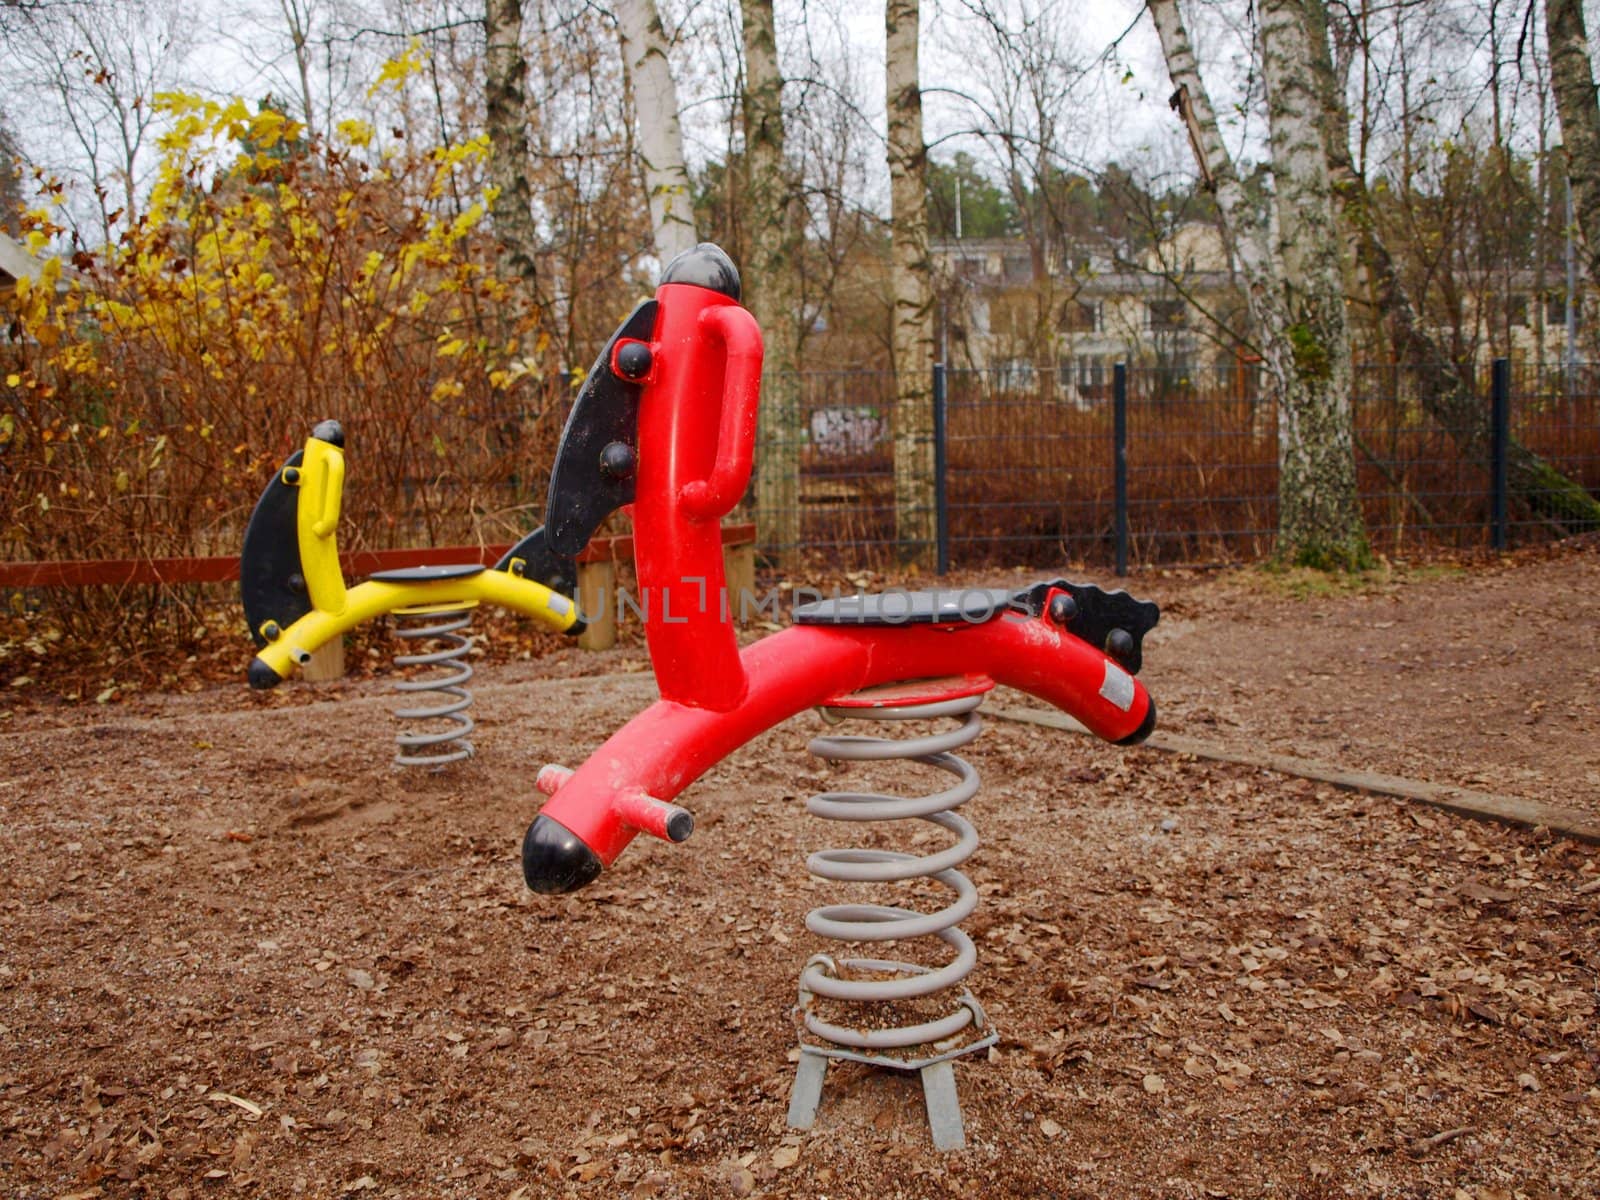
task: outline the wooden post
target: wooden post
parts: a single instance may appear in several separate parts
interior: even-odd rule
[[[604,650],[612,647],[616,641],[616,621],[615,566],[611,560],[583,562],[578,563],[578,601],[580,613],[588,623],[578,638],[579,647],[587,650]]]
[[[315,683],[328,682],[342,678],[346,671],[344,638],[341,634],[313,650],[308,660],[301,667],[302,678],[307,682]]]
[[[753,598],[755,591],[755,547],[753,541],[734,544],[725,544],[723,548],[727,599],[730,613],[737,624],[741,621],[740,597],[742,592],[748,592]]]

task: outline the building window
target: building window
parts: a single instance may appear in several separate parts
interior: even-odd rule
[[[999,389],[1022,390],[1033,387],[1035,383],[1035,370],[1032,362],[1025,359],[1010,359],[1002,361],[994,370],[994,385]]]
[[[1529,307],[1528,298],[1525,294],[1511,295],[1507,301],[1507,317],[1509,325],[1525,327],[1529,326]]]
[[[1098,305],[1092,302],[1068,300],[1063,306],[1058,326],[1061,332],[1084,333],[1095,332],[1099,327],[1098,320],[1099,312]]]
[[[1147,315],[1149,327],[1154,330],[1168,330],[1185,328],[1187,324],[1187,305],[1182,299],[1172,300],[1152,300],[1147,303]]]
[[[1171,356],[1164,362],[1158,364],[1158,377],[1163,393],[1181,392],[1194,387],[1194,362],[1188,354],[1180,352]]]

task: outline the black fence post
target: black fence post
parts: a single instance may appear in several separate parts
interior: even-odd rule
[[[1510,439],[1510,404],[1511,396],[1510,363],[1508,358],[1500,357],[1492,361],[1491,420],[1491,505],[1492,521],[1491,536],[1493,549],[1504,550],[1508,545],[1508,451]]]
[[[1128,440],[1127,419],[1127,363],[1116,362],[1113,372],[1114,443],[1115,533],[1115,572],[1117,576],[1126,576],[1128,567],[1128,537],[1127,444]]]
[[[936,534],[936,573],[942,577],[949,570],[949,537],[947,493],[947,376],[945,363],[936,362],[933,367],[933,374]]]

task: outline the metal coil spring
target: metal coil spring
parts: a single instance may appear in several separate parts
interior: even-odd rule
[[[445,698],[440,703],[397,709],[394,716],[403,721],[447,723],[443,729],[400,732],[396,738],[399,748],[396,765],[438,767],[472,757],[475,748],[467,738],[474,728],[474,720],[464,712],[472,702],[472,693],[464,686],[475,674],[466,657],[474,639],[460,632],[471,624],[471,606],[458,609],[395,613],[395,637],[411,641],[430,640],[441,645],[427,651],[395,656],[396,665],[440,668],[448,673],[396,682],[395,690],[403,694],[436,693]]]
[[[841,882],[896,882],[928,877],[955,892],[953,903],[927,915],[903,907],[875,904],[834,904],[811,910],[806,919],[807,929],[820,936],[843,941],[878,942],[936,936],[954,952],[954,959],[938,969],[901,961],[814,955],[800,977],[801,1007],[807,1031],[834,1044],[866,1050],[893,1049],[942,1041],[971,1026],[984,1027],[983,1009],[964,991],[956,1011],[941,1019],[892,1029],[856,1030],[819,1019],[807,1003],[811,994],[848,1002],[890,1002],[932,995],[961,983],[975,966],[976,954],[972,939],[956,926],[974,911],[978,897],[972,882],[958,869],[979,846],[972,824],[953,811],[976,795],[980,784],[975,768],[951,752],[971,742],[981,733],[980,695],[897,708],[824,708],[828,718],[897,721],[960,718],[958,727],[924,736],[899,739],[849,735],[819,735],[808,744],[811,753],[833,762],[906,759],[939,768],[957,778],[945,791],[918,797],[900,797],[868,792],[827,792],[808,799],[807,811],[829,821],[874,822],[922,819],[956,836],[955,845],[926,857],[892,850],[828,849],[811,854],[805,866],[815,876]],[[881,979],[839,979],[840,970],[894,976]]]

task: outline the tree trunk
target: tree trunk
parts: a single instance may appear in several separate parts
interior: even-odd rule
[[[1176,0],[1145,0],[1157,29],[1175,91],[1171,103],[1185,120],[1202,177],[1213,192],[1246,287],[1246,298],[1267,385],[1279,412],[1280,508],[1278,556],[1287,561],[1334,567],[1364,564],[1368,556],[1356,491],[1349,393],[1350,365],[1337,234],[1329,192],[1328,171],[1311,79],[1304,15],[1291,0],[1266,0],[1262,8],[1263,73],[1267,83],[1276,189],[1277,237],[1245,192],[1220,133]]]
[[[1278,290],[1265,215],[1252,206],[1222,137],[1176,0],[1147,0],[1175,91],[1169,103],[1185,122],[1203,182],[1214,193],[1223,224],[1245,283],[1250,316],[1258,336],[1265,340],[1264,331],[1273,328],[1273,300]],[[1274,363],[1265,363],[1276,381],[1282,373]],[[1261,348],[1265,360],[1268,348]]]
[[[307,47],[308,29],[311,15],[309,9],[302,13],[299,0],[280,0],[280,9],[286,22],[291,39],[301,94],[302,110],[308,136],[316,132],[313,100],[309,78],[309,57]]]
[[[1260,414],[1276,408],[1287,387],[1292,364],[1283,339],[1273,333],[1286,325],[1279,301],[1281,293],[1278,270],[1272,256],[1267,213],[1254,204],[1244,188],[1220,131],[1177,0],[1147,0],[1147,8],[1156,27],[1174,90],[1169,103],[1186,125],[1192,150],[1205,185],[1213,192],[1236,269],[1243,280],[1249,320],[1264,376]],[[1254,427],[1251,432],[1260,436],[1263,431]]]
[[[929,251],[926,188],[926,148],[923,136],[918,54],[919,0],[888,0],[886,11],[886,96],[888,115],[887,155],[891,185],[891,234],[892,348],[896,382],[894,425],[894,478],[896,543],[903,560],[931,568],[936,560],[932,373],[934,341],[932,273]]]
[[[1585,246],[1589,281],[1600,279],[1600,117],[1581,0],[1546,0],[1546,18],[1551,68],[1551,83],[1556,102],[1576,218]]]
[[[490,144],[489,175],[496,194],[491,204],[491,215],[500,250],[501,274],[523,281],[529,301],[538,301],[537,245],[539,240],[532,209],[532,196],[528,173],[531,156],[527,133],[525,86],[527,66],[522,46],[522,21],[521,0],[485,0],[486,59],[486,125]]]
[[[1370,562],[1357,491],[1350,392],[1352,373],[1345,309],[1340,235],[1334,210],[1307,8],[1321,0],[1262,0],[1260,33],[1263,83],[1266,92],[1286,324],[1276,331],[1287,340],[1292,366],[1280,398],[1278,556],[1285,561],[1327,569],[1351,569]]]
[[[756,515],[759,544],[776,557],[793,554],[800,544],[799,478],[801,437],[800,382],[797,370],[799,339],[799,272],[802,231],[799,197],[785,157],[785,129],[782,102],[783,80],[777,56],[772,0],[740,0],[746,79],[742,102],[745,144],[746,187],[744,196],[750,239],[743,280],[745,301],[763,329],[766,355],[757,449]]]
[[[639,134],[639,149],[656,253],[663,266],[696,244],[690,184],[684,156],[677,91],[669,65],[667,40],[655,0],[619,0],[616,9],[624,62],[632,78],[635,112]]]
[[[1463,455],[1483,462],[1489,455],[1488,411],[1470,376],[1462,373],[1419,318],[1374,219],[1366,181],[1355,165],[1349,142],[1349,117],[1328,42],[1326,8],[1312,2],[1307,9],[1313,66],[1324,114],[1324,138],[1334,196],[1348,232],[1356,261],[1379,317],[1386,325],[1396,361],[1411,374],[1422,409],[1446,432]],[[1600,525],[1600,504],[1581,484],[1562,474],[1513,437],[1507,449],[1509,486],[1536,514],[1574,530]],[[1587,77],[1587,57],[1581,67]]]

